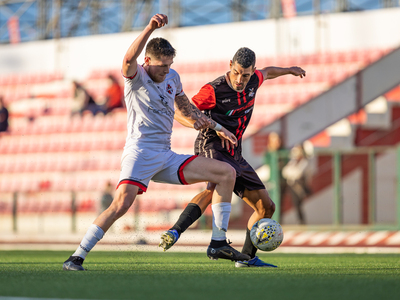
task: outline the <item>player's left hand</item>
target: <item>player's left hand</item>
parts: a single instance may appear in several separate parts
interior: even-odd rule
[[[237,139],[235,135],[226,129],[227,128],[222,127],[221,131],[216,131],[217,134],[220,138],[222,143],[222,147],[227,149],[228,150],[229,150],[235,146],[237,146]]]
[[[306,76],[306,72],[301,68],[296,66],[295,67],[291,67],[290,69],[290,73],[295,76],[300,76],[300,78],[302,78]]]
[[[209,127],[210,125],[210,121],[207,117],[203,115],[203,116],[196,120],[196,121],[193,125],[195,130],[201,130]]]

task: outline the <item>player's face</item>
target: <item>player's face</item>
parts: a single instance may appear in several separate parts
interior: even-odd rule
[[[157,59],[158,58],[145,57],[145,63],[147,67],[147,72],[151,79],[155,82],[159,83],[164,81],[168,73],[173,62],[173,57],[161,56],[161,58]]]
[[[245,88],[251,77],[254,73],[255,69],[255,67],[251,66],[247,68],[243,68],[241,65],[236,62],[234,62],[230,61],[230,69],[229,78],[232,86],[234,90],[238,91],[242,91]]]

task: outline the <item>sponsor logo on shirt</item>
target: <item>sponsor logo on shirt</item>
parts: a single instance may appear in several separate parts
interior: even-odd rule
[[[165,108],[161,108],[161,109],[150,106],[147,107],[147,110],[156,114],[163,114],[173,118],[174,114],[174,110],[169,107],[168,102],[164,96],[160,95],[159,96],[159,100],[161,103]]]
[[[253,108],[252,106],[251,108],[245,111],[245,115],[246,114],[252,110]]]
[[[159,94],[160,100],[160,101],[164,107],[168,107],[168,102],[166,101],[164,96],[160,95]]]
[[[227,103],[231,101],[231,99],[226,99],[222,100],[222,103]]]
[[[235,114],[236,114],[245,110],[244,114],[245,113],[246,114],[252,110],[253,108],[254,103],[254,99],[253,99],[250,101],[244,106],[234,110],[230,110],[224,115],[231,116]]]
[[[156,114],[162,114],[166,115],[170,117],[173,117],[173,113],[169,110],[165,108],[159,109],[154,108],[149,106],[148,109],[149,113],[150,111]]]

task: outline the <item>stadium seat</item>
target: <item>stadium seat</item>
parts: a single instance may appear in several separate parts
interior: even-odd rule
[[[70,192],[74,190],[79,194],[102,190],[107,179],[117,181],[122,151],[125,142],[127,113],[125,108],[117,109],[110,114],[93,116],[89,113],[71,117],[69,108],[71,97],[70,83],[62,80],[62,74],[54,73],[29,74],[27,81],[20,75],[0,76],[0,84],[7,103],[11,104],[10,133],[0,135],[0,193],[20,190],[25,192],[40,191],[40,182],[50,180],[49,191],[41,191],[46,195],[36,208],[33,201],[27,203],[26,210],[47,212],[70,211],[71,200]],[[307,71],[307,76],[302,79],[292,76],[285,76],[265,82],[258,91],[255,110],[247,133],[252,133],[282,115],[341,81],[367,64],[381,57],[387,49],[374,49],[367,51],[329,52],[318,54],[266,57],[257,58],[257,68],[271,65],[284,66],[299,65]],[[175,68],[180,73],[185,92],[190,98],[206,83],[225,73],[229,67],[228,61],[222,60],[209,63],[176,63]],[[187,129],[175,121],[172,139],[172,146],[176,151],[192,149],[197,133],[193,130]],[[100,97],[104,94],[106,75],[111,72],[120,77],[120,70],[116,68],[104,70],[94,70],[84,82]],[[177,204],[177,199],[165,197],[158,199],[142,199],[140,211],[150,212],[175,209]],[[188,193],[187,201],[200,190],[204,188],[204,184],[186,186],[161,184],[152,182],[148,191],[161,190],[171,192]],[[96,211],[95,201],[88,198],[80,201],[79,207],[80,211]],[[329,137],[323,132],[312,139],[313,144],[321,146],[329,144]],[[364,121],[364,114],[360,113],[349,117],[350,122],[357,124]],[[400,101],[400,94],[397,89],[389,93],[389,100]],[[52,200],[55,194],[62,194],[62,200]],[[36,119],[30,123],[27,117],[33,115]],[[35,97],[31,98],[32,91]]]

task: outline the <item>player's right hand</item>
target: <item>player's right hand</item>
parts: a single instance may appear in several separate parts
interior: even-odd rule
[[[200,130],[208,128],[210,125],[210,119],[208,118],[204,115],[203,115],[198,119],[197,119],[193,126],[195,130]]]
[[[218,131],[216,132],[219,137],[220,137],[222,143],[222,147],[227,149],[228,150],[229,150],[235,146],[237,145],[237,139],[235,135],[226,129],[227,128],[222,127],[221,131]]]
[[[150,28],[153,30],[160,28],[168,24],[168,18],[166,15],[162,14],[155,14],[151,19],[149,23]]]

